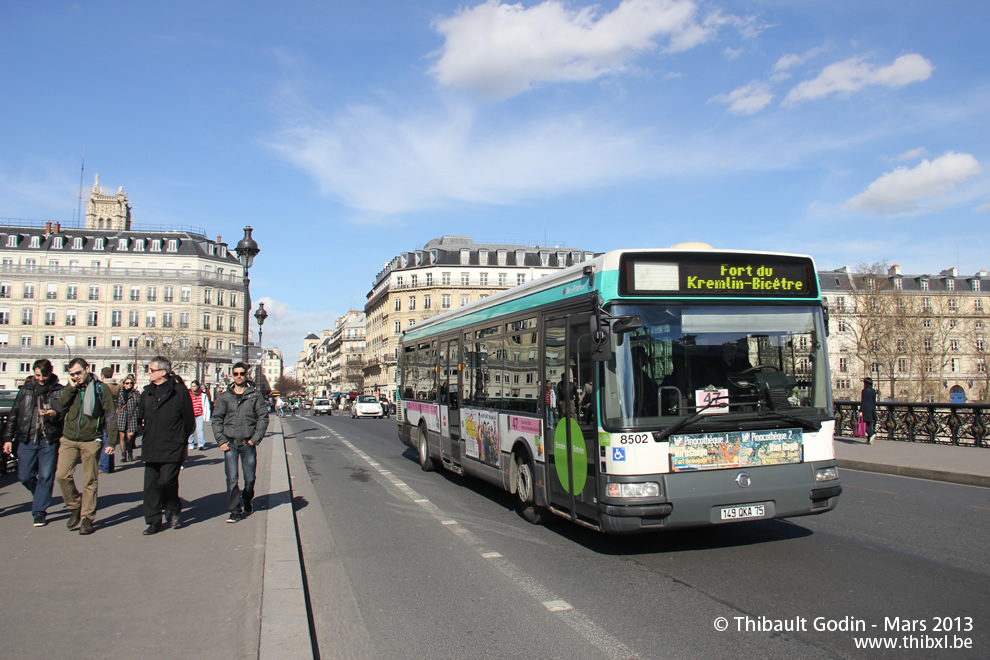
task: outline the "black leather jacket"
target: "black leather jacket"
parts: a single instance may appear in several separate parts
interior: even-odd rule
[[[63,385],[59,382],[58,375],[52,374],[45,384],[41,385],[33,378],[19,389],[11,410],[7,417],[3,432],[4,441],[18,443],[30,441],[31,424],[34,411],[38,406],[38,396],[42,394],[42,400],[49,408],[56,409],[55,405],[63,390]],[[64,413],[60,413],[56,414],[53,418],[44,418],[44,433],[47,440],[50,444],[58,443],[62,435],[64,419]]]

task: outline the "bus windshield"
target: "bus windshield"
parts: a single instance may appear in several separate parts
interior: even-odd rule
[[[736,424],[747,419],[822,420],[832,416],[825,360],[822,312],[819,306],[698,305],[660,304],[613,305],[608,311],[615,316],[642,315],[643,326],[630,333],[612,333],[613,357],[605,365],[602,384],[603,421],[608,428],[665,428],[691,415],[710,427],[719,423]]]

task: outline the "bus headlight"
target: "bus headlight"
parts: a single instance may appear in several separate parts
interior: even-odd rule
[[[815,476],[816,482],[820,482],[834,480],[838,479],[838,472],[836,467],[829,467],[827,468],[817,469]]]
[[[659,484],[655,482],[644,482],[642,483],[609,483],[607,486],[607,496],[615,498],[634,498],[655,497],[659,496],[660,491]]]

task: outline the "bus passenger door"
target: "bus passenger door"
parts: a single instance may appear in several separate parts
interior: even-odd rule
[[[598,526],[598,438],[597,409],[593,394],[584,395],[586,390],[594,391],[594,364],[591,358],[590,314],[585,311],[545,319],[543,390],[552,389],[544,399],[546,428],[546,467],[550,507],[574,520]]]
[[[441,358],[440,367],[442,371],[440,382],[444,402],[447,408],[449,436],[441,436],[441,449],[443,461],[448,461],[459,468],[461,461],[460,438],[460,416],[459,411],[461,398],[460,393],[459,345],[458,340],[447,342]]]

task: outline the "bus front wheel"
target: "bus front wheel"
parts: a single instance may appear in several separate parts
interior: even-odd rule
[[[418,440],[417,444],[420,464],[423,471],[434,471],[434,466],[433,460],[430,456],[426,428],[423,426],[418,426]]]
[[[534,524],[544,524],[548,521],[550,514],[544,507],[535,504],[535,472],[532,462],[524,455],[518,453],[515,457],[516,483],[516,493],[519,513],[527,521]]]

